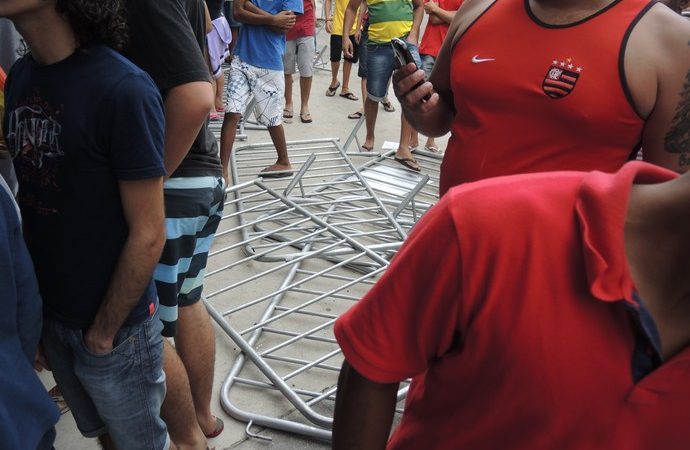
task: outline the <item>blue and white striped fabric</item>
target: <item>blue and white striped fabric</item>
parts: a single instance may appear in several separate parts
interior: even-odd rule
[[[160,317],[164,325],[163,336],[174,336],[177,330],[178,306],[188,306],[200,300],[208,254],[222,215],[225,192],[223,177],[199,177],[170,178],[165,183],[166,233],[166,242],[163,253],[154,273],[160,304]]]

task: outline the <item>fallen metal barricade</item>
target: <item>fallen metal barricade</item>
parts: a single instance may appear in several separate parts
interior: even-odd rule
[[[231,158],[232,177],[236,184],[229,189],[224,212],[209,259],[205,283],[205,302],[210,314],[231,340],[217,345],[231,345],[238,354],[221,388],[221,404],[228,414],[247,423],[247,436],[266,439],[250,430],[253,425],[272,428],[326,441],[330,440],[337,379],[343,358],[333,334],[334,321],[365,294],[383,272],[413,225],[436,200],[439,158],[435,155],[415,154],[424,169],[422,174],[412,172],[393,161],[393,151],[381,155],[346,152],[336,138],[288,142],[288,149],[294,172],[281,179],[258,178],[260,171],[275,161],[275,150],[271,143],[244,145],[234,149]],[[403,383],[398,395],[398,414],[407,391],[407,383]],[[347,142],[355,141],[354,130]]]

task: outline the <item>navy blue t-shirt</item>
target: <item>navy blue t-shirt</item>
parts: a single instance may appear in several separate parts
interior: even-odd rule
[[[72,328],[88,328],[102,301],[128,234],[120,197],[118,181],[148,179],[165,175],[163,160],[164,126],[163,105],[159,92],[148,75],[113,50],[101,45],[78,50],[64,61],[44,66],[36,64],[29,53],[16,63],[8,76],[6,87],[6,107],[3,128],[8,147],[13,157],[19,183],[19,201],[27,232],[27,241],[34,263],[46,314]],[[152,280],[126,323],[132,323],[145,318],[156,296]]]

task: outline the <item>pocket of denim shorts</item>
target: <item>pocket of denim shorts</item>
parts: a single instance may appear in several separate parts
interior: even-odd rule
[[[113,355],[131,356],[134,352],[137,337],[138,327],[123,327],[118,332],[113,342],[113,349],[107,353],[97,354],[88,349],[84,339],[84,331],[79,332],[80,341],[82,348],[87,355],[94,358],[107,358]]]

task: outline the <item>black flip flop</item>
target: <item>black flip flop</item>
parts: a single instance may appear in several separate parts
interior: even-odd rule
[[[347,93],[343,93],[339,94],[339,96],[347,99],[353,101],[358,101],[359,99],[356,95],[351,92],[345,92]]]
[[[421,172],[421,169],[417,162],[414,158],[403,158],[395,157],[394,160],[410,170],[417,172]]]
[[[334,86],[333,87],[329,86],[326,92],[326,96],[331,97],[333,97],[340,86],[340,82],[336,82],[338,83]]]
[[[288,170],[274,171],[269,171],[265,169],[263,169],[258,175],[259,177],[266,178],[283,178],[288,177],[293,175],[294,171],[289,169]]]

